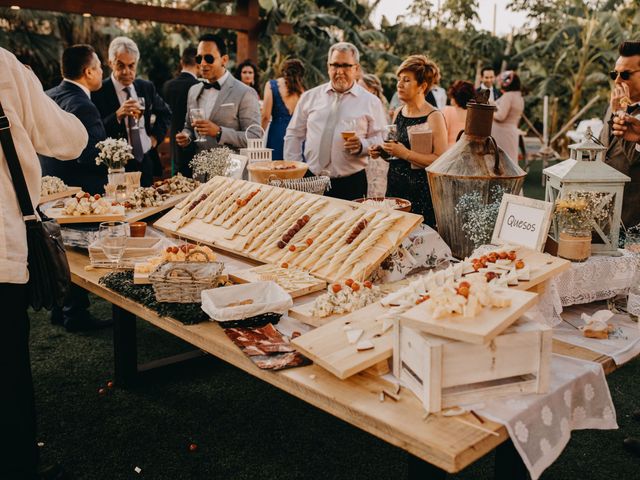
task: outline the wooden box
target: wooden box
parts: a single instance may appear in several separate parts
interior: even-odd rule
[[[524,393],[545,393],[549,388],[552,330],[547,326],[535,322],[520,320],[504,332],[485,345],[474,344],[433,336],[404,325],[402,320],[396,319],[394,326],[393,372],[422,402],[426,412],[437,412],[444,408],[471,402],[483,401],[494,397]]]

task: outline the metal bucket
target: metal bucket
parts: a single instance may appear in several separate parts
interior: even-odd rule
[[[463,219],[454,211],[462,195],[479,192],[485,203],[488,203],[491,189],[495,185],[499,185],[508,193],[517,194],[521,191],[526,173],[496,145],[495,140],[489,135],[495,107],[482,104],[469,103],[465,131],[454,145],[427,168],[428,179],[435,213],[438,232],[450,247],[454,256],[460,258],[466,257],[473,251],[474,245],[462,229]]]

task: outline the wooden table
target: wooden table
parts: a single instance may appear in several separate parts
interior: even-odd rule
[[[500,424],[486,420],[482,426],[498,434],[492,435],[461,423],[453,418],[432,415],[424,419],[424,411],[418,399],[404,389],[397,403],[389,399],[379,402],[379,392],[389,385],[381,378],[364,373],[342,380],[316,365],[274,372],[259,369],[232,343],[216,323],[208,322],[188,326],[170,318],[160,316],[145,307],[98,284],[105,270],[84,270],[89,263],[88,256],[76,251],[68,251],[73,283],[114,304],[114,363],[116,384],[125,387],[135,381],[138,370],[135,344],[136,340],[135,318],[138,317],[235,366],[371,434],[410,453],[409,466],[410,476],[432,475],[427,478],[444,478],[445,472],[456,473],[498,447],[496,464],[500,463],[502,472],[496,471],[496,478],[526,478],[526,470],[509,439],[506,428]],[[616,368],[611,359],[582,348],[554,341],[554,352],[604,364],[607,373]],[[474,422],[473,417],[469,415],[468,421]]]

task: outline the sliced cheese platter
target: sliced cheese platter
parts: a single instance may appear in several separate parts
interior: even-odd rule
[[[111,221],[122,221],[126,220],[125,210],[123,206],[117,205],[111,207],[110,211],[107,213],[95,214],[86,214],[70,215],[65,213],[64,208],[52,207],[46,210],[45,214],[49,217],[56,220],[60,224],[95,223]]]
[[[230,280],[236,283],[249,283],[269,280],[274,281],[290,294],[293,299],[311,293],[322,290],[327,286],[326,282],[311,275],[305,271],[293,268],[265,264],[257,267],[231,272],[229,274]]]
[[[355,203],[277,187],[224,177],[216,177],[197,188],[172,210],[156,222],[155,226],[165,231],[264,263],[279,265],[286,263],[290,266],[304,270],[326,281],[338,281],[345,278],[365,279],[422,220],[422,216],[396,211],[383,211]]]
[[[70,186],[66,188],[68,189],[45,195],[41,195],[40,199],[38,203],[40,205],[63,198],[72,196],[76,194],[82,190],[81,187],[74,187]]]

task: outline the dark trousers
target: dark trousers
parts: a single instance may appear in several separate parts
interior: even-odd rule
[[[3,386],[0,395],[0,479],[31,479],[35,474],[38,462],[38,452],[36,442],[36,419],[34,395],[29,352],[29,319],[27,311],[27,286],[23,285],[2,283],[0,287],[0,304],[3,310],[2,319],[2,334],[0,334],[0,376]]]
[[[54,307],[51,312],[51,319],[52,323],[66,325],[71,323],[77,326],[81,325],[88,318],[88,310],[90,303],[88,296],[88,292],[84,289],[74,284],[73,283],[65,299],[63,307]]]
[[[125,170],[129,172],[140,171],[142,174],[140,183],[142,187],[147,187],[152,186],[154,174],[154,169],[156,169],[156,163],[159,164],[159,158],[155,149],[152,149],[145,153],[141,162],[139,162],[134,159],[126,163]]]
[[[331,178],[331,188],[325,192],[325,196],[347,200],[354,200],[354,199],[366,197],[367,191],[367,180],[365,169],[345,177]],[[309,170],[305,176],[314,176]]]

